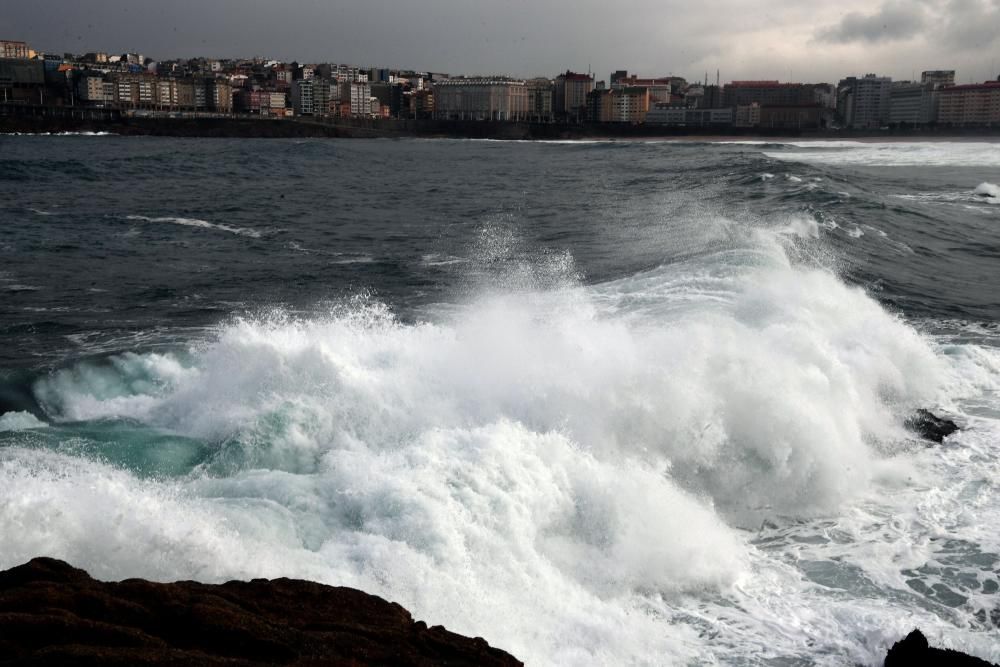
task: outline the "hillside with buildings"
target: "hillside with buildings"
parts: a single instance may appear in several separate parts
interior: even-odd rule
[[[604,82],[592,74],[567,71],[552,78],[521,79],[504,76],[454,76],[443,73],[355,66],[346,64],[282,62],[263,58],[156,60],[139,53],[38,53],[22,41],[0,41],[0,131],[15,129],[15,118],[86,119],[104,123],[135,119],[199,119],[284,120],[365,128],[367,121],[436,121],[438,125],[385,125],[403,133],[418,127],[451,127],[466,123],[522,123],[604,127],[628,134],[636,125],[650,131],[674,129],[727,132],[811,132],[823,130],[874,131],[889,129],[1000,128],[1000,80],[956,86],[954,70],[924,71],[919,81],[897,81],[873,74],[845,77],[836,84],[789,82],[769,80],[719,82],[691,82],[677,76],[643,77],[619,69]]]

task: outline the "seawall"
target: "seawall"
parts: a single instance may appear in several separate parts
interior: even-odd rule
[[[1000,128],[895,128],[884,130],[814,130],[778,128],[676,127],[619,123],[551,123],[373,119],[337,119],[333,123],[305,118],[291,119],[273,119],[242,116],[216,117],[157,117],[127,116],[112,112],[98,113],[81,113],[59,108],[8,108],[0,109],[0,134],[26,133],[105,132],[127,136],[286,138],[307,137],[380,138],[401,138],[410,137],[515,140],[659,139],[781,139],[942,140],[1000,140]]]

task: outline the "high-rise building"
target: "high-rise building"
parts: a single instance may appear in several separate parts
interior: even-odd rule
[[[291,89],[291,102],[296,116],[311,116],[315,114],[314,85],[314,80],[310,78],[303,78],[295,81]]]
[[[938,122],[944,124],[966,126],[1000,125],[1000,80],[986,82],[982,84],[961,85],[945,88],[939,91],[940,98]]]
[[[553,98],[554,112],[556,116],[576,120],[582,120],[586,117],[587,109],[587,96],[594,88],[594,77],[589,74],[581,74],[568,71],[558,76],[555,80]]]
[[[889,124],[896,125],[921,126],[935,122],[937,117],[939,94],[932,83],[914,83],[908,82],[894,82],[890,90]]]
[[[366,81],[355,81],[347,84],[342,87],[341,98],[342,102],[349,102],[350,114],[356,117],[367,117],[371,116],[372,108],[371,102],[372,98],[370,84]]]
[[[892,79],[888,77],[879,77],[874,74],[867,74],[863,77],[849,77],[841,81],[838,87],[838,101],[837,110],[848,127],[866,129],[877,129],[889,122],[890,98]]]
[[[527,111],[529,120],[540,122],[547,122],[553,119],[553,82],[546,78],[536,78],[526,81],[528,99],[527,104]]]

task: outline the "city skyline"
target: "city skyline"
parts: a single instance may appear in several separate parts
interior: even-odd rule
[[[675,3],[628,0],[615,6],[584,0],[571,11],[561,10],[556,2],[517,2],[476,6],[454,0],[424,0],[401,7],[383,0],[362,3],[306,1],[248,8],[231,0],[181,0],[168,6],[142,1],[125,5],[99,0],[84,5],[54,0],[44,13],[26,5],[13,6],[0,17],[0,39],[24,39],[39,51],[137,51],[158,59],[202,56],[218,58],[262,56],[304,62],[339,62],[469,74],[507,74],[520,77],[551,76],[568,69],[594,72],[598,80],[621,68],[649,75],[678,75],[696,81],[721,69],[723,80],[759,79],[835,81],[847,74],[878,73],[900,79],[915,78],[922,69],[958,69],[961,83],[995,78],[1000,36],[993,28],[1000,19],[1000,0],[952,0],[944,4],[918,0],[892,0],[878,4],[850,1],[831,7],[803,7],[789,0],[775,0],[751,9],[733,0],[717,0],[695,11]]]

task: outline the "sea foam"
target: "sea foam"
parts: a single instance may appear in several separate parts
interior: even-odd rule
[[[825,603],[797,572],[753,543],[761,526],[822,519],[863,501],[888,481],[897,486],[911,473],[901,420],[911,409],[944,401],[953,368],[926,338],[826,269],[792,264],[785,249],[792,243],[816,243],[817,226],[799,220],[778,231],[730,231],[731,242],[693,259],[588,287],[577,280],[508,280],[438,318],[404,324],[378,301],[363,297],[307,319],[276,313],[230,321],[209,342],[182,353],[126,354],[57,371],[36,383],[35,394],[53,422],[127,419],[206,443],[211,453],[185,476],[145,479],[115,460],[86,460],[34,447],[9,448],[0,453],[0,495],[0,530],[7,537],[0,564],[6,567],[41,553],[66,558],[104,578],[143,576],[160,579],[294,576],[359,587],[401,602],[419,617],[463,633],[484,636],[529,662],[543,664],[687,662],[737,654],[871,659],[882,646],[870,621],[884,612],[879,605]],[[819,648],[801,645],[802,632],[822,639]],[[574,273],[562,259],[553,270]],[[862,627],[865,640],[845,639]],[[931,613],[920,624],[935,628]]]
[[[254,238],[260,238],[261,234],[259,231],[247,228],[239,228],[223,224],[215,223],[193,218],[167,216],[163,217],[150,217],[138,215],[129,215],[125,216],[127,220],[151,223],[163,223],[174,224],[183,226],[224,231],[232,234]]]

